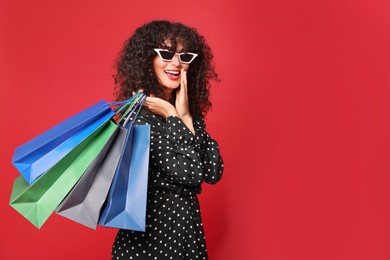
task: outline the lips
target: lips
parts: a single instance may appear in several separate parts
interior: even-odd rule
[[[180,79],[180,70],[164,70],[164,72],[170,80],[171,80],[175,81]]]

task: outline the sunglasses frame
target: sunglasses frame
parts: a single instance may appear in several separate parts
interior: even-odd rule
[[[156,48],[153,50],[157,53],[161,60],[166,61],[164,62],[169,62],[173,60],[175,56],[177,56],[179,57],[179,61],[184,64],[190,64],[198,55],[199,54],[189,52],[183,53],[185,52],[179,53],[173,52],[169,50],[165,49]],[[174,54],[175,55],[171,58],[173,59],[164,59],[161,54],[160,51],[166,51]],[[183,54],[189,54],[193,55],[191,60],[189,62],[185,62],[181,60],[181,55],[185,55]]]

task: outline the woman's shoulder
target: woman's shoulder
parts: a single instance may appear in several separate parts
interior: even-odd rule
[[[155,125],[159,125],[164,124],[164,120],[165,121],[161,116],[151,113],[140,113],[140,114],[136,119],[136,124],[148,124],[153,126]]]

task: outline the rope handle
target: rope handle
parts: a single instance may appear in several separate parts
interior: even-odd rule
[[[120,123],[124,121],[123,125],[127,124],[131,114],[135,113],[136,108],[137,110],[136,116],[134,119],[137,117],[147,96],[144,93],[141,92],[137,93],[127,100],[110,102],[106,104],[102,105],[105,107],[108,106],[112,107],[119,106],[111,109],[113,110],[115,114],[114,114],[113,118],[121,116],[120,117],[119,119],[113,119],[115,120],[117,124],[122,124]],[[119,114],[122,113],[121,115]]]
[[[135,104],[132,108],[131,110],[127,115],[127,117],[123,125],[124,126],[129,123],[129,122],[134,123],[140,112],[145,101],[147,96],[146,95],[142,95],[137,100]],[[135,116],[133,118],[132,116],[135,112]],[[131,121],[129,120],[132,119]]]

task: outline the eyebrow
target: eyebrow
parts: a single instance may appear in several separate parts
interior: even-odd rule
[[[183,51],[185,49],[180,50],[182,51],[177,52],[171,51],[173,50],[167,49],[161,48],[161,49],[174,53],[188,53],[188,51]]]

